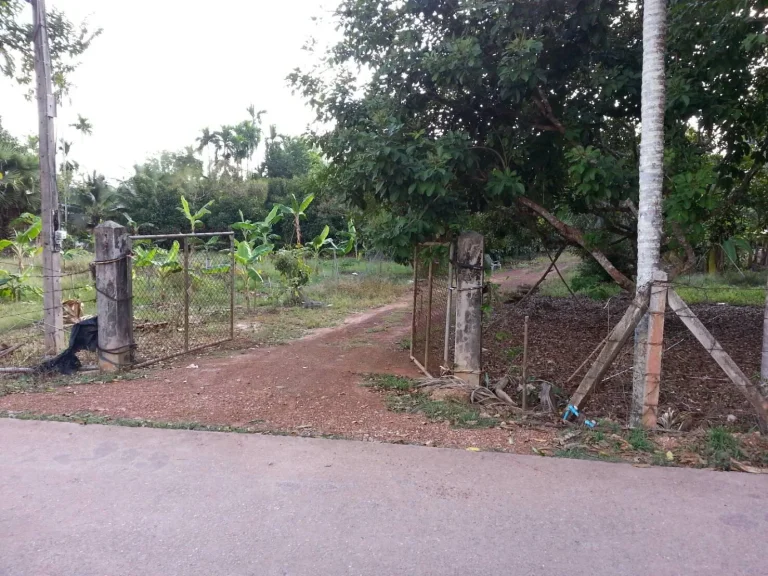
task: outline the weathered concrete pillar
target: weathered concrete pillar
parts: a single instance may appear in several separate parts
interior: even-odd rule
[[[482,359],[482,305],[484,240],[481,234],[474,232],[467,232],[460,235],[457,243],[455,273],[457,278],[455,349],[454,374],[474,386],[479,386],[481,381]]]
[[[95,228],[95,277],[97,296],[99,368],[104,371],[117,371],[129,367],[133,360],[132,278],[130,255],[131,241],[126,228],[112,221],[106,221]]]

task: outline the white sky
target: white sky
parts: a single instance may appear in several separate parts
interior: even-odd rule
[[[283,134],[301,134],[315,117],[299,96],[293,96],[284,78],[297,66],[304,68],[313,56],[300,49],[311,35],[324,44],[336,37],[329,9],[336,5],[335,0],[326,0],[322,5],[316,0],[230,0],[219,3],[184,0],[134,0],[128,3],[99,0],[47,0],[48,7],[56,6],[77,22],[87,17],[92,27],[105,29],[83,56],[81,65],[71,79],[75,86],[58,112],[57,135],[73,142],[71,157],[80,163],[83,170],[96,170],[116,179],[130,176],[134,164],[161,150],[179,150],[193,142],[206,125],[212,129],[247,118],[246,107],[253,102],[257,110],[267,109],[263,127],[274,123]],[[37,105],[24,99],[24,88],[0,77],[0,111],[4,127],[18,138],[37,133]],[[84,137],[66,125],[76,120],[78,112],[89,119],[94,126],[93,135]]]

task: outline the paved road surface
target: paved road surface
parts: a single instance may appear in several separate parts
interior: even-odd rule
[[[0,576],[95,575],[230,576],[441,575],[569,575],[768,575],[768,477],[678,469],[640,469],[631,466],[442,449],[342,441],[0,420]]]

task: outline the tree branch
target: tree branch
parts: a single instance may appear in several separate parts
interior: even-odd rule
[[[590,254],[604,269],[619,286],[630,292],[634,292],[635,288],[634,283],[615,267],[601,251],[594,248],[588,247],[581,231],[563,222],[543,207],[529,199],[524,197],[518,197],[516,202],[535,213],[546,220],[562,237],[571,242],[580,246]]]

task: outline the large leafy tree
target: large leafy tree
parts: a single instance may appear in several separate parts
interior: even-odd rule
[[[23,0],[0,0],[0,74],[15,80],[21,85],[31,86],[34,75],[34,55],[31,18],[24,18],[24,11],[29,9],[29,4]],[[54,8],[48,12],[47,19],[50,47],[53,85],[58,98],[67,93],[70,87],[69,78],[79,64],[79,58],[101,32],[101,29],[91,29],[85,22],[77,24],[68,19],[64,13]],[[32,94],[32,87],[28,94]]]
[[[589,249],[622,286],[633,288],[626,275],[614,269],[598,247],[621,243],[634,249],[638,190],[638,139],[642,63],[641,10],[630,0],[519,0],[515,2],[472,0],[344,0],[336,14],[344,38],[322,55],[316,70],[294,72],[289,79],[314,107],[319,121],[330,128],[314,135],[329,162],[326,184],[360,205],[384,208],[392,242],[404,250],[411,241],[448,234],[470,214],[492,210],[527,228],[533,217],[546,219],[566,240]],[[743,167],[762,160],[766,48],[762,0],[671,0],[669,16],[665,157],[664,208],[667,225],[662,240],[664,249],[684,252],[689,240],[700,240],[713,196],[734,197],[750,172]]]
[[[37,155],[33,151],[22,145],[2,128],[0,123],[0,238],[6,238],[9,233],[9,224],[23,213],[36,211],[39,206],[39,188],[38,183],[39,175]]]

